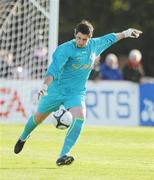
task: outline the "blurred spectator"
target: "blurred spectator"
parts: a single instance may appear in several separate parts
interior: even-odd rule
[[[112,53],[111,53],[107,55],[105,59],[105,62],[104,63],[100,65],[100,73],[101,79],[106,80],[121,80],[122,78],[121,72],[120,72],[119,68],[119,64],[118,59],[116,55]]]
[[[131,50],[128,57],[128,61],[126,65],[123,68],[123,78],[124,80],[128,80],[139,83],[141,80],[141,79],[144,75],[144,71],[141,63],[142,55],[140,51],[136,49],[132,49],[134,50]]]

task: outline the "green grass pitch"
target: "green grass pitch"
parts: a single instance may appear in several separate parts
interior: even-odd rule
[[[23,127],[22,125],[4,124],[0,124],[0,152],[0,179],[3,180],[154,180],[154,128],[142,127],[95,127],[85,126],[79,139],[76,145],[72,150],[71,154],[76,158],[72,165],[63,167],[57,167],[55,163],[62,145],[66,131],[64,130],[58,130],[50,125],[42,124],[33,132],[26,144],[21,154],[15,155],[13,152],[14,145]]]

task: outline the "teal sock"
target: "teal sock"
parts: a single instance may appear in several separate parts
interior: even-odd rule
[[[35,120],[34,115],[30,117],[26,124],[23,132],[20,137],[20,139],[24,141],[24,140],[28,139],[27,138],[30,134],[35,128],[38,124],[37,124]]]
[[[80,119],[75,119],[73,122],[66,135],[62,149],[61,154],[60,152],[60,157],[62,157],[62,156],[67,154],[71,149],[76,142],[80,134],[82,127],[84,121]]]

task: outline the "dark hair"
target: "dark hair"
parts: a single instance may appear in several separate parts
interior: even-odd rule
[[[83,34],[89,35],[93,35],[93,31],[94,29],[92,25],[89,21],[85,20],[83,20],[78,24],[76,25],[75,30],[75,34],[78,34],[76,33],[81,32]]]

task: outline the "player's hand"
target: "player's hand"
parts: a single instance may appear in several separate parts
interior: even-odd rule
[[[122,32],[123,33],[125,38],[129,38],[127,37],[134,38],[138,38],[143,32],[139,30],[133,28],[129,28],[129,29]]]
[[[48,85],[47,84],[43,84],[38,93],[38,101],[42,95],[43,96],[48,95],[47,90],[48,89]]]

